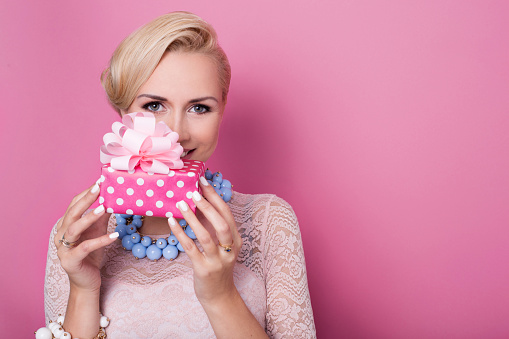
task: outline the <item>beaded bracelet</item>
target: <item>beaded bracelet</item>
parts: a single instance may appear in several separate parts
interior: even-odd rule
[[[71,334],[63,329],[63,324],[65,317],[59,313],[59,316],[55,322],[50,321],[47,327],[43,327],[34,332],[36,339],[72,339]],[[110,320],[105,316],[101,315],[100,320],[100,326],[99,333],[93,339],[104,339],[108,337],[105,332],[105,328],[109,325]]]

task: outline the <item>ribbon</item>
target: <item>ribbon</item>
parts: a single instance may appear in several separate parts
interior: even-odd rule
[[[172,131],[163,121],[156,122],[156,118],[152,113],[144,112],[137,112],[124,115],[121,122],[113,122],[112,127],[113,133],[106,133],[103,138],[104,144],[100,149],[100,161],[104,164],[110,164],[111,167],[118,170],[133,170],[139,164],[142,170],[146,172],[165,174],[169,173],[170,169],[179,169],[183,167],[183,163],[180,156],[183,152],[183,147],[177,142],[179,137],[177,133]]]

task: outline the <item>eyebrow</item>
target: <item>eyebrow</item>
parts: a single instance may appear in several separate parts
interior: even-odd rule
[[[138,98],[145,97],[160,101],[164,101],[166,102],[169,100],[165,98],[160,96],[149,94],[142,94],[137,97]],[[188,102],[190,103],[194,103],[210,99],[215,101],[218,102],[218,101],[215,97],[211,96],[205,96],[207,97],[202,97],[193,99]]]

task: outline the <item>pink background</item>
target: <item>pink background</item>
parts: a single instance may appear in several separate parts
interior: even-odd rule
[[[3,337],[32,337],[34,330],[43,325],[43,281],[49,231],[73,196],[92,184],[100,175],[99,145],[117,115],[107,105],[98,77],[117,44],[131,31],[158,15],[175,10],[195,11],[215,26],[233,67],[232,88],[218,149],[208,166],[221,171],[234,182],[236,190],[248,193],[275,193],[290,202],[299,218],[307,261],[309,283],[318,334],[320,338],[509,338],[509,132],[509,6],[507,1],[232,1],[49,1],[3,1],[0,5],[0,71],[2,167],[0,179],[3,233],[0,332]]]

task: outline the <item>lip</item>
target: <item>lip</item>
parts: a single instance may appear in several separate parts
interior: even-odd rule
[[[189,159],[187,160],[191,159],[192,156],[195,150],[196,149],[184,149],[184,152],[188,152],[185,156],[180,159]]]

